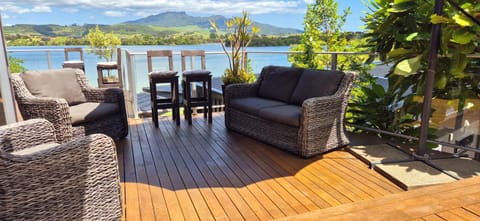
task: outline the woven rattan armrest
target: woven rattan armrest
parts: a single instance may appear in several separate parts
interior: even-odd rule
[[[93,134],[88,136],[78,137],[73,140],[42,151],[19,155],[10,154],[9,159],[10,157],[11,162],[18,163],[23,163],[44,165],[49,164],[50,161],[66,161],[61,164],[59,164],[57,169],[53,164],[49,169],[55,170],[63,168],[68,165],[76,167],[75,165],[80,163],[80,161],[89,160],[91,157],[101,155],[102,160],[100,160],[96,163],[101,163],[104,159],[104,163],[109,164],[109,161],[116,161],[116,155],[115,144],[111,138],[103,134]]]
[[[122,89],[118,88],[86,88],[83,92],[86,97],[88,102],[107,103],[119,103],[124,101],[124,98]]]
[[[17,100],[20,104],[20,111],[22,112],[22,116],[26,119],[44,118],[51,122],[54,125],[56,137],[59,142],[64,142],[69,140],[73,137],[71,121],[71,117],[69,111],[69,106],[65,99],[61,98],[32,97],[25,97]]]
[[[316,115],[327,115],[331,113],[339,112],[342,108],[343,97],[342,95],[338,96],[332,95],[334,96],[317,97],[308,99],[303,102],[302,107],[303,111],[303,115],[304,120],[307,120],[316,117]]]
[[[23,155],[7,154],[4,162],[7,169],[0,177],[4,181],[0,183],[0,190],[4,191],[5,196],[2,201],[6,207],[0,211],[0,217],[9,217],[13,220],[23,220],[27,217],[35,217],[40,220],[48,220],[54,218],[65,220],[119,220],[121,215],[119,176],[115,144],[111,138],[102,134],[93,134],[43,150]]]
[[[235,98],[248,97],[253,97],[257,95],[258,87],[259,89],[259,85],[258,83],[254,83],[252,84],[231,84],[226,86],[225,91],[224,100],[225,98],[225,105],[228,106],[231,99]]]
[[[10,152],[22,150],[28,147],[53,142],[57,142],[55,135],[54,128],[51,123],[44,119],[34,119],[16,123],[15,123],[0,127],[0,147],[3,151]]]

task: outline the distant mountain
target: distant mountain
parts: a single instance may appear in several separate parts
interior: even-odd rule
[[[198,17],[187,15],[186,12],[166,12],[131,21],[125,22],[121,24],[138,25],[147,25],[163,27],[174,27],[193,26],[197,26],[203,29],[210,29],[210,21],[215,21],[221,31],[226,29],[225,21],[228,19],[226,17],[219,15],[210,16],[206,17]],[[283,28],[271,25],[255,22],[254,21],[254,25],[258,26],[261,30],[260,34],[271,35],[297,34],[302,32],[301,30],[290,28]]]

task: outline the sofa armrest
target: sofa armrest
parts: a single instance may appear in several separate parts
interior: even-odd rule
[[[107,103],[119,103],[123,102],[124,104],[124,94],[122,89],[120,88],[84,88],[83,92],[88,102]]]
[[[302,105],[302,112],[301,127],[299,133],[301,134],[299,142],[316,145],[316,141],[320,139],[328,139],[328,137],[335,137],[336,142],[347,144],[348,141],[343,133],[345,112],[348,102],[352,85],[355,78],[355,73],[346,73],[346,75],[342,81],[337,91],[334,95],[322,97],[316,97],[305,100]],[[321,145],[328,145],[328,144],[320,141]],[[309,149],[313,147],[305,147]]]
[[[307,123],[313,119],[320,118],[321,121],[325,121],[323,119],[329,115],[336,115],[342,108],[343,96],[327,96],[325,97],[321,97],[311,98],[304,101],[302,105],[302,117],[304,122]],[[324,122],[327,123],[333,123],[331,122]]]
[[[71,117],[69,111],[69,106],[66,100],[61,98],[32,97],[25,97],[16,99],[19,104],[19,108],[22,115],[25,119],[30,119],[43,118],[49,121],[54,125],[56,137],[59,142],[63,142],[68,141],[73,137],[73,131],[71,121]]]
[[[224,100],[225,106],[229,105],[231,99],[245,97],[253,97],[257,95],[258,87],[259,89],[259,84],[257,83],[253,83],[251,84],[231,84],[226,86],[224,93]]]
[[[102,134],[96,134],[79,138],[69,142],[44,150],[24,155],[7,154],[4,162],[8,170],[0,174],[0,189],[7,206],[0,211],[0,217],[15,217],[19,218],[35,217],[41,220],[61,217],[67,220],[77,219],[96,220],[101,219],[116,220],[120,218],[121,213],[119,175],[115,145],[112,139]]]
[[[28,147],[53,142],[57,142],[55,135],[54,128],[51,123],[44,119],[34,119],[25,121],[11,124],[0,127],[0,149],[7,152],[10,152],[22,150]]]

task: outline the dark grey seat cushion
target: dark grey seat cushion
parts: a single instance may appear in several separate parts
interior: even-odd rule
[[[175,71],[153,71],[148,74],[151,79],[162,79],[175,77],[177,74],[177,72]]]
[[[211,72],[207,70],[188,70],[190,71],[185,71],[184,70],[183,75],[188,77],[189,76],[193,76],[191,77],[198,76],[206,76],[210,75]]]
[[[82,123],[90,122],[116,114],[119,112],[119,108],[118,104],[114,103],[96,103],[86,102],[88,103],[77,104],[79,105],[70,106],[69,110],[72,122],[72,125],[76,125]]]
[[[257,116],[258,116],[259,112],[262,108],[278,106],[286,105],[286,103],[278,101],[272,100],[256,97],[248,97],[246,98],[242,98],[232,99],[230,102],[230,106],[233,108],[243,112]]]
[[[303,101],[310,98],[315,97],[320,97],[333,95],[337,90],[339,85],[343,78],[345,74],[340,71],[314,70],[316,69],[304,69],[303,73],[299,80],[297,85],[290,99],[290,103],[298,105],[302,105]]]
[[[284,105],[280,106],[276,106],[272,107],[262,108],[259,113],[259,117],[264,118],[264,119],[284,124],[295,127],[299,127],[300,126],[300,122],[302,111],[302,107],[295,105]]]
[[[295,88],[300,77],[302,73],[302,69],[289,67],[273,66],[267,66],[262,69],[261,77],[261,81],[258,94],[261,97],[266,98],[273,99],[285,102],[289,102],[292,93]]]
[[[67,101],[69,105],[73,105],[85,102],[87,101],[78,82],[76,77],[77,71],[82,71],[75,69],[61,69],[59,70],[35,71],[27,71],[20,74],[20,76],[23,80],[26,86],[32,95],[39,97],[44,97],[63,98]]]

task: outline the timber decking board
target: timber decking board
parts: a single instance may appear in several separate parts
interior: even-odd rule
[[[480,198],[480,177],[475,177],[460,181],[413,190],[408,192],[398,193],[375,199],[343,205],[335,208],[329,208],[281,219],[285,221],[290,220],[364,220],[417,220],[421,219],[426,220],[480,220],[479,212]]]
[[[184,120],[179,128],[169,118],[160,119],[159,129],[153,127],[151,119],[129,120],[130,133],[127,139],[117,141],[122,194],[123,220],[264,220],[282,218],[339,205],[378,198],[403,191],[381,175],[369,169],[366,165],[346,151],[339,150],[309,159],[304,159],[236,133],[228,131],[224,126],[223,114],[215,114],[213,124],[209,124],[201,117],[195,117],[191,127]],[[479,208],[473,205],[462,210],[452,210],[449,214],[468,216],[468,212]]]

